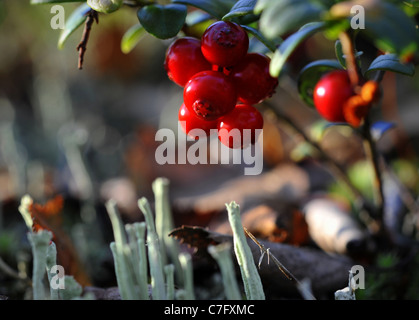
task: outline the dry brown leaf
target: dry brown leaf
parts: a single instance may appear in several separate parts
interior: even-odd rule
[[[33,202],[29,209],[33,220],[33,230],[37,231],[41,229],[45,229],[50,231],[54,234],[52,240],[56,244],[57,252],[57,263],[62,265],[67,275],[73,275],[76,280],[83,286],[91,284],[89,278],[80,261],[71,239],[64,230],[62,224],[62,211],[64,204],[64,198],[60,195],[58,195],[43,204]]]

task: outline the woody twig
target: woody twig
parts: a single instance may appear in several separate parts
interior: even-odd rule
[[[90,34],[91,28],[93,24],[93,22],[99,23],[98,17],[98,13],[94,10],[90,10],[87,14],[86,13],[87,17],[85,24],[83,33],[82,38],[80,42],[77,46],[76,48],[79,53],[78,66],[79,71],[83,68],[84,56],[87,49],[87,45]]]

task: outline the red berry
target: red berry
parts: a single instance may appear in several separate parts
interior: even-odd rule
[[[256,129],[263,129],[263,118],[259,111],[252,106],[243,104],[243,105],[240,104],[235,107],[233,111],[219,119],[218,126],[218,138],[222,143],[230,148],[245,148],[251,144],[255,143],[260,132]]]
[[[217,120],[209,121],[204,120],[198,117],[197,117],[195,113],[190,112],[188,108],[186,108],[185,104],[181,104],[183,105],[179,108],[178,119],[182,128],[185,133],[191,137],[196,140],[204,136],[209,136],[211,129],[217,129]],[[199,129],[203,130],[206,134],[201,135],[197,132],[190,132],[194,129]]]
[[[231,79],[221,72],[213,71],[202,71],[191,78],[184,87],[184,102],[187,108],[192,112],[196,113],[198,117],[208,121],[214,120],[226,114],[234,109],[237,98],[236,90],[234,84]]]
[[[183,87],[189,79],[198,72],[206,70],[211,70],[212,66],[204,57],[201,50],[201,41],[198,39],[190,37],[176,39],[169,47],[166,53],[165,63],[164,65],[170,80]]]
[[[239,62],[246,54],[249,46],[249,40],[246,31],[236,23],[225,21],[217,21],[206,29],[202,37],[201,44],[201,49],[204,56],[211,64],[223,67],[229,67]]]
[[[313,95],[314,105],[321,116],[327,120],[333,122],[346,122],[343,112],[343,108],[345,101],[354,94],[347,71],[341,70],[336,70],[324,75],[315,86]]]
[[[255,104],[259,103],[273,94],[278,82],[277,78],[270,77],[269,68],[270,60],[267,56],[257,53],[248,53],[233,69],[231,75],[235,84],[237,89],[238,99],[245,104]]]

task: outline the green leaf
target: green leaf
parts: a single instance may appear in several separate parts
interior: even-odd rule
[[[253,14],[253,11],[256,4],[257,0],[238,0],[235,5],[231,8],[230,12],[225,15],[222,19],[224,20],[228,20],[234,17],[243,16],[250,14]]]
[[[142,7],[137,13],[139,21],[147,32],[160,39],[168,39],[176,36],[183,26],[184,25],[187,13],[187,7],[179,4],[160,5],[156,4],[153,4]]]
[[[188,5],[198,8],[210,14],[214,17],[220,20],[228,13],[236,2],[236,0],[173,0],[173,3]]]
[[[346,68],[346,61],[343,52],[342,45],[339,39],[335,43],[335,54],[338,60],[342,67]]]
[[[133,50],[133,49],[138,43],[141,39],[145,33],[145,31],[144,27],[140,24],[135,24],[137,25],[134,25],[126,31],[122,38],[121,43],[121,51],[126,54],[127,54]]]
[[[86,0],[30,0],[30,4],[44,4],[61,3],[80,2],[86,2]]]
[[[86,14],[92,9],[86,4],[82,4],[76,9],[75,9],[66,21],[65,26],[60,35],[58,42],[58,48],[61,49],[63,48],[65,43],[70,35],[80,26],[84,23],[87,18]]]
[[[301,99],[309,105],[309,106],[314,107],[313,96],[313,91],[316,84],[322,75],[326,72],[332,70],[338,69],[342,69],[341,64],[336,60],[318,60],[308,64],[301,70],[298,77],[297,84],[298,89]]]
[[[343,32],[347,30],[351,27],[350,24],[350,20],[348,19],[341,19],[337,20],[326,20],[327,22],[327,27],[325,28],[324,35],[329,40],[333,41],[339,38],[339,35]]]
[[[123,0],[87,0],[87,4],[95,11],[108,14],[113,12],[117,10],[122,6],[123,2]]]
[[[401,63],[397,55],[395,54],[386,54],[379,56],[374,60],[366,71],[365,75],[368,79],[371,73],[371,72],[381,70],[385,71],[389,71],[399,73],[405,75],[413,76],[415,72],[415,68],[413,64],[409,63],[405,64]]]
[[[195,10],[188,12],[185,21],[185,25],[184,29],[185,33],[193,37],[201,38],[203,34],[210,25],[215,22],[214,18],[209,14],[203,11],[199,10]]]
[[[323,12],[323,8],[319,5],[306,0],[278,0],[276,1],[271,1],[266,3],[260,17],[260,31],[268,38],[272,39],[279,36],[283,36],[298,29],[307,23],[321,20],[319,15]]]
[[[275,52],[276,49],[279,44],[281,43],[282,39],[278,38],[274,40],[266,39],[260,31],[251,27],[244,25],[240,26],[255,37],[269,49],[270,51]]]
[[[346,69],[346,57],[343,53],[342,45],[341,44],[340,40],[336,40],[335,45],[335,54],[339,62],[342,66],[342,67]],[[355,54],[356,59],[357,57],[357,61],[360,68],[361,68],[361,63],[360,59],[358,59],[364,53],[361,51],[356,51]]]
[[[288,37],[279,47],[275,52],[270,65],[270,73],[272,77],[278,77],[284,65],[288,58],[297,47],[306,39],[315,33],[323,29],[326,23],[320,22],[308,23],[295,33]]]
[[[204,12],[199,10],[195,10],[195,11],[188,12],[187,17],[186,15],[185,23],[189,26],[193,26],[201,23],[206,22],[212,19],[212,16],[207,13]]]
[[[419,49],[419,35],[416,27],[416,23],[408,15],[395,5],[387,2],[380,2],[380,6],[374,7],[374,11],[369,14],[367,13],[365,19],[365,30],[362,30],[374,43],[381,51],[395,53],[399,55],[407,55],[413,53]]]

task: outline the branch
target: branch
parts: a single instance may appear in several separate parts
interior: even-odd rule
[[[348,32],[342,32],[339,37],[342,45],[342,50],[345,56],[347,69],[352,86],[355,90],[359,86],[360,82],[360,77],[359,68],[355,56],[355,51],[354,47],[353,42]]]
[[[384,201],[383,183],[380,165],[379,155],[377,151],[376,146],[371,134],[371,129],[370,118],[369,113],[365,118],[362,133],[364,140],[364,147],[367,159],[370,160],[374,170],[374,182],[373,180],[374,188],[374,193],[376,209],[374,215],[374,219],[381,225],[383,221]]]
[[[259,261],[259,269],[263,258],[266,253],[268,257],[268,265],[270,257],[274,262],[275,264],[278,268],[288,280],[293,281],[296,283],[297,287],[299,290],[303,290],[303,295],[306,299],[307,300],[316,300],[316,299],[312,294],[310,290],[307,290],[306,286],[303,285],[271,252],[269,248],[268,249],[254,237],[252,233],[250,233],[244,226],[243,228],[244,230],[247,235],[260,249],[262,254]]]
[[[356,203],[360,205],[363,208],[369,213],[370,213],[372,209],[366,198],[364,196],[352,183],[348,177],[345,168],[329,156],[318,143],[314,141],[306,134],[304,130],[296,125],[293,120],[275,106],[269,102],[265,101],[264,103],[269,110],[271,110],[279,120],[283,121],[295,131],[302,136],[303,139],[307,142],[319,152],[321,158],[325,160],[327,163],[334,176],[341,180],[349,189],[352,193]]]
[[[373,139],[371,135],[371,129],[370,114],[368,113],[365,118],[362,133],[364,141],[364,147],[366,156],[371,162],[374,169],[374,188],[375,206],[374,211],[370,212],[374,221],[378,223],[378,232],[383,231],[383,221],[384,201],[383,184],[381,171],[379,161],[379,156]],[[339,37],[342,45],[342,49],[345,56],[347,69],[352,86],[355,92],[359,93],[361,77],[359,67],[356,60],[353,40],[348,32],[342,32]],[[374,80],[378,82],[382,80],[384,72],[379,71]]]
[[[81,70],[83,66],[84,56],[87,49],[87,45],[90,34],[91,28],[94,21],[98,24],[99,22],[98,18],[98,14],[95,10],[90,10],[87,14],[87,20],[86,20],[84,29],[81,41],[80,42],[77,46],[76,48],[79,53],[78,68],[80,70]]]

